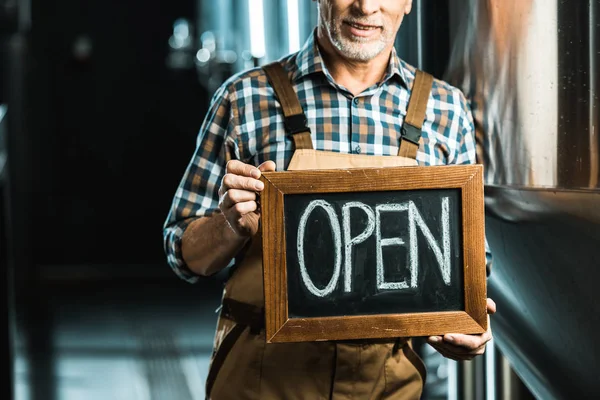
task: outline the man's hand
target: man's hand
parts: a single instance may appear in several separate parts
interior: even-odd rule
[[[253,236],[258,231],[260,214],[258,210],[257,199],[258,194],[264,189],[264,185],[259,179],[262,172],[271,171],[275,171],[276,167],[274,161],[267,161],[260,165],[258,168],[240,161],[232,160],[227,163],[226,172],[219,190],[219,207],[233,231],[240,236],[245,237]]]
[[[480,335],[448,334],[441,336],[433,336],[428,338],[428,343],[445,357],[455,360],[471,360],[478,355],[482,355],[485,351],[486,344],[492,339],[492,334],[489,314],[490,316],[496,312],[496,305],[494,300],[487,298],[488,328],[486,332]]]

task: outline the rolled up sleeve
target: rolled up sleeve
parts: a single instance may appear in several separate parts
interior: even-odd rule
[[[238,140],[236,120],[232,111],[230,95],[225,84],[214,95],[209,109],[199,133],[195,150],[175,193],[170,210],[163,227],[163,242],[168,264],[179,277],[191,283],[197,282],[199,278],[186,264],[182,255],[182,240],[184,232],[193,221],[199,218],[212,215],[218,208],[219,197],[218,192],[219,186],[226,169],[226,165],[229,160],[239,158]]]

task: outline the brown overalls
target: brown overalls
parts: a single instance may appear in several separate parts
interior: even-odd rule
[[[207,399],[221,400],[236,399],[284,400],[303,399],[365,400],[374,399],[417,399],[421,396],[425,374],[424,364],[412,349],[409,340],[404,338],[375,340],[266,344],[264,328],[264,304],[261,232],[253,239],[247,251],[226,285],[223,296],[223,305],[218,322],[214,343],[214,350],[206,386]],[[312,142],[303,111],[287,74],[279,64],[274,63],[264,68],[282,106],[288,135],[292,133],[296,149],[287,170],[409,166],[417,165],[416,157],[420,135],[433,78],[418,70],[410,99],[398,156],[352,155],[313,150]]]

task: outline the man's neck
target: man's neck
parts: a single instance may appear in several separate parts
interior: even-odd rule
[[[336,83],[346,88],[355,96],[361,93],[368,88],[380,82],[383,78],[387,70],[390,60],[392,48],[383,50],[381,53],[371,60],[364,62],[349,60],[339,53],[331,43],[327,37],[319,32],[317,40],[323,60],[329,72]]]

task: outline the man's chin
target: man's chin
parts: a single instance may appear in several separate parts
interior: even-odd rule
[[[369,61],[373,59],[379,55],[383,49],[375,48],[376,44],[372,43],[365,44],[339,47],[338,49],[341,54],[346,58],[350,60],[357,61]]]

